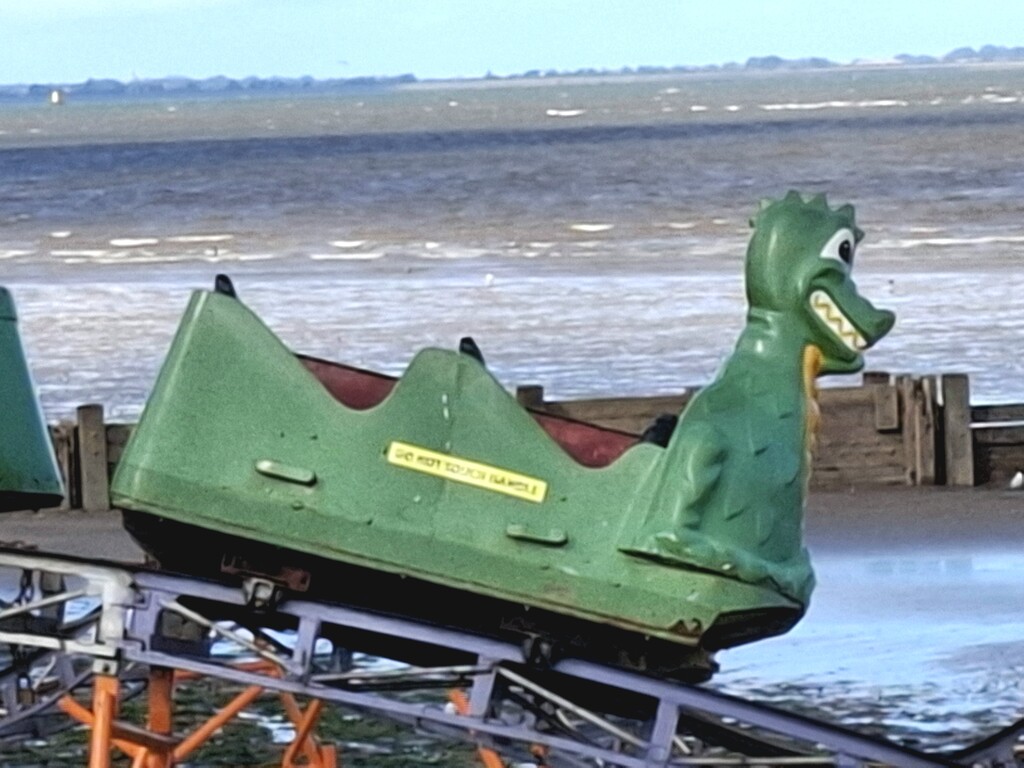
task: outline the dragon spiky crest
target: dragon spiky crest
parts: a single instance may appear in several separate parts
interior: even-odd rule
[[[864,232],[854,224],[855,210],[851,204],[843,204],[834,209],[829,207],[826,195],[822,193],[813,195],[803,195],[795,190],[790,190],[782,199],[763,198],[759,201],[757,213],[749,219],[750,227],[756,229],[765,221],[784,212],[790,215],[802,208],[812,209],[824,213],[833,214],[849,222],[849,228],[853,231],[857,244],[864,238]]]

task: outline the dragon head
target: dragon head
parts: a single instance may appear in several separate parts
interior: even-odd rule
[[[864,233],[855,226],[854,206],[829,207],[823,194],[807,199],[793,190],[780,200],[762,202],[760,210],[751,221],[754,231],[746,256],[746,292],[752,313],[765,312],[785,316],[787,328],[797,327],[805,335],[804,343],[820,351],[821,373],[848,373],[860,370],[864,363],[862,353],[887,333],[893,325],[896,316],[890,311],[878,309],[860,295],[851,276],[856,248]]]

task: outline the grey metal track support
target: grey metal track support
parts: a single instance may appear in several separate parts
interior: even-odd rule
[[[958,765],[1002,767],[1002,762],[985,762],[990,752],[1006,755],[1006,745],[983,747],[966,763],[910,749],[841,727],[700,687],[660,680],[582,660],[564,658],[545,670],[532,669],[524,660],[521,647],[515,643],[327,603],[285,599],[271,611],[251,611],[239,586],[174,576],[134,566],[0,549],[0,576],[6,570],[61,574],[67,583],[66,595],[85,595],[96,604],[94,630],[85,634],[31,629],[0,620],[0,643],[13,643],[55,654],[59,659],[176,668],[224,680],[317,698],[508,752],[513,749],[528,757],[530,745],[543,744],[566,765],[596,764],[626,768],[753,764],[888,765],[904,768],[947,768]],[[445,662],[425,667],[406,666],[378,672],[318,667],[316,644],[332,637],[383,638],[450,658]],[[680,713],[696,714],[723,724],[742,723],[747,742],[766,732],[803,745],[800,757],[731,756],[721,750],[707,757],[681,749]],[[213,654],[162,643],[160,613],[167,610],[179,612],[226,641],[237,640],[244,652],[268,658],[284,674],[269,674],[233,664],[239,657]],[[470,687],[470,712],[461,716],[439,702],[424,703],[387,695],[404,687]],[[573,698],[574,689],[592,691],[598,684],[605,700],[627,699],[649,702],[648,714],[632,720],[608,717]],[[287,647],[264,647],[236,629],[239,615],[248,628],[292,626]],[[12,692],[0,681],[0,701],[13,717]],[[55,667],[72,684],[76,678],[69,664]],[[374,648],[355,647],[344,650],[374,654]],[[557,693],[546,684],[557,677]],[[0,715],[0,738],[5,718]]]

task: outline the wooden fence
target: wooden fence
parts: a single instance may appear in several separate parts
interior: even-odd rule
[[[946,475],[937,454],[936,434],[939,409],[936,403],[937,381],[932,377],[891,376],[885,373],[867,373],[862,386],[846,388],[824,388],[820,392],[822,420],[811,483],[816,487],[843,487],[865,485],[933,484]],[[516,399],[533,409],[639,434],[660,413],[678,413],[698,388],[692,388],[682,395],[666,397],[547,401],[541,387],[519,387]]]
[[[845,388],[823,388],[820,393],[822,416],[811,487],[826,488],[897,485],[945,485],[968,486],[1006,482],[1024,466],[1024,405],[971,406],[967,375],[919,376],[866,373],[861,386]],[[67,507],[104,510],[109,504],[109,479],[134,425],[104,423],[102,405],[80,406],[76,422],[63,422],[51,428],[59,464],[68,485]],[[519,387],[516,398],[530,409],[595,423],[631,433],[641,433],[659,414],[680,412],[697,387],[675,396],[615,398],[559,401],[547,400],[541,387]]]
[[[1024,404],[973,407],[970,411],[972,424],[975,477],[980,484],[1005,484],[1018,472],[1024,470]]]

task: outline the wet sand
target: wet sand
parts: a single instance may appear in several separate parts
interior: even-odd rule
[[[808,613],[789,634],[719,654],[722,670],[712,684],[727,690],[925,748],[950,751],[970,744],[1024,716],[1024,507],[1024,492],[999,489],[894,488],[811,494],[806,531],[818,582]]]
[[[961,549],[975,546],[985,548],[1018,544],[1024,536],[1024,491],[1012,491],[999,488],[962,488],[878,487],[849,490],[813,491],[808,501],[805,534],[812,554],[821,552],[880,553],[922,548]]]

